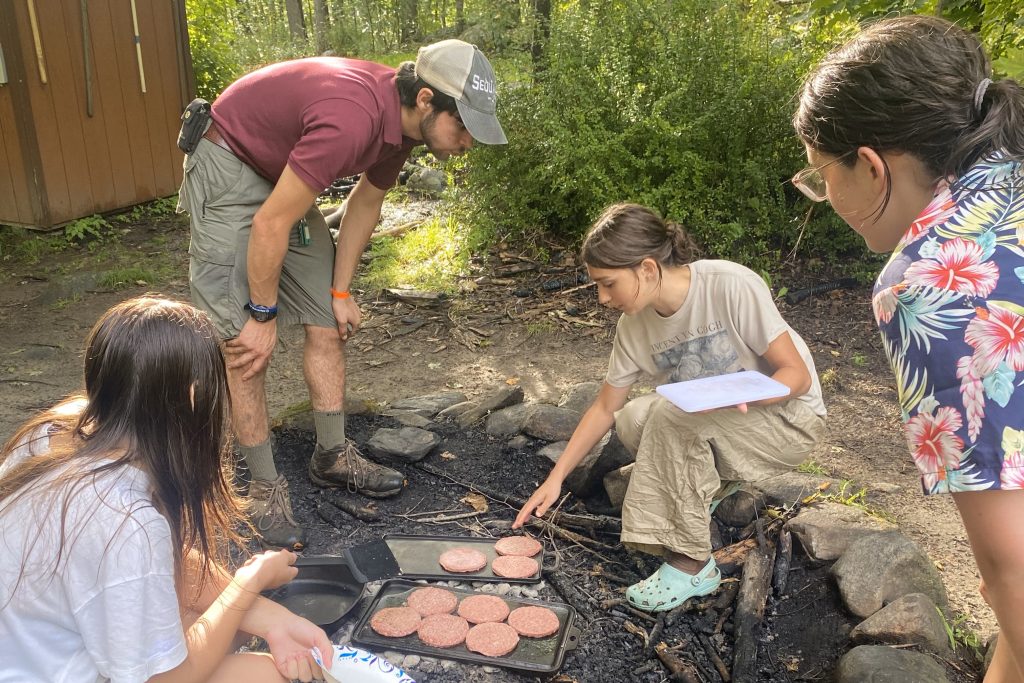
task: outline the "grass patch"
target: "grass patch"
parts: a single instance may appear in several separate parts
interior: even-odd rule
[[[965,624],[970,616],[965,613],[959,613],[950,621],[946,617],[941,608],[936,607],[946,632],[950,647],[954,651],[962,648],[970,651],[976,660],[982,661],[982,646],[981,639],[975,631]]]
[[[372,259],[359,279],[359,287],[377,292],[385,288],[400,286],[451,294],[457,291],[457,277],[467,270],[470,253],[468,230],[452,216],[438,216],[427,221],[421,226],[398,237],[374,239],[371,243]]]
[[[809,459],[800,464],[797,468],[798,472],[820,476],[829,476],[829,472],[821,465],[812,459]]]
[[[838,388],[840,384],[837,370],[833,367],[827,369],[821,373],[819,378],[821,386],[825,390],[834,390]]]
[[[820,491],[811,496],[817,500],[833,502],[859,509],[870,515],[891,523],[895,523],[895,518],[889,513],[871,505],[866,501],[867,487],[863,486],[858,488],[851,480],[840,481],[839,490],[834,492]]]
[[[136,266],[130,267],[118,268],[107,271],[99,279],[98,284],[101,288],[118,290],[136,286],[154,285],[159,278],[153,271]]]

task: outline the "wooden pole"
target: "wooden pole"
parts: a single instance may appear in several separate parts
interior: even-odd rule
[[[48,83],[45,59],[42,46],[34,0],[26,0],[34,43],[40,80],[44,84]]]
[[[91,48],[90,37],[88,11],[88,0],[81,0],[82,37],[84,70],[87,113],[89,117],[94,117],[94,108],[92,86]]]
[[[141,92],[146,94],[147,90],[143,62],[141,48],[141,41],[139,33],[137,14],[136,1],[131,0],[130,4],[131,6],[134,34],[133,39],[136,47],[137,59],[141,88]]]

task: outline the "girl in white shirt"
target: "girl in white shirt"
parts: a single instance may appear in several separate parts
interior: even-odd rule
[[[206,314],[184,303],[140,297],[114,306],[97,322],[88,339],[85,360],[85,391],[30,419],[0,450],[0,621],[0,683],[68,682],[163,683],[245,680],[251,683],[322,680],[323,675],[309,654],[313,646],[329,652],[332,644],[320,628],[258,595],[295,577],[295,555],[288,550],[255,555],[232,574],[227,572],[229,545],[242,542],[236,531],[245,518],[231,484],[233,463],[228,448],[226,374],[217,335]],[[240,632],[265,637],[271,654],[230,654]]]

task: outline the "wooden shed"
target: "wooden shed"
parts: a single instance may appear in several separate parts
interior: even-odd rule
[[[0,5],[0,223],[49,228],[87,215],[114,210],[175,193],[180,185],[182,153],[175,147],[180,113],[195,91],[183,0],[1,0]]]

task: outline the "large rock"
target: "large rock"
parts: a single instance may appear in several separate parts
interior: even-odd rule
[[[817,561],[831,561],[839,558],[854,541],[868,534],[894,529],[894,525],[869,514],[862,509],[834,502],[824,502],[803,508],[786,526],[796,537],[810,558]]]
[[[384,412],[385,416],[390,417],[394,419],[404,426],[424,429],[428,429],[436,425],[430,419],[416,412],[405,410],[389,410]]]
[[[923,593],[944,611],[948,605],[948,598],[937,569],[924,551],[906,536],[896,531],[869,534],[853,542],[830,570],[837,582],[842,599],[851,612],[863,618],[873,614],[887,604],[911,593]]]
[[[501,437],[510,437],[520,434],[536,407],[535,405],[520,403],[491,413],[486,419],[485,431],[492,436]]]
[[[892,647],[862,645],[851,650],[841,659],[834,675],[835,683],[948,683],[945,669],[928,655]]]
[[[398,458],[408,462],[415,462],[422,459],[441,442],[441,437],[436,433],[413,427],[403,427],[398,429],[382,428],[377,430],[366,445],[369,451],[375,454]]]
[[[537,404],[529,414],[522,429],[527,435],[549,442],[555,442],[567,440],[571,437],[580,419],[580,414],[576,411],[545,404]]]
[[[749,485],[744,485],[744,487],[721,500],[714,512],[715,517],[728,526],[742,528],[754,521],[760,511],[764,509],[764,494],[756,489]]]
[[[946,633],[944,620],[935,604],[925,594],[913,593],[904,596],[882,608],[854,628],[849,636],[854,643],[912,644],[921,645],[937,653],[947,654],[949,649],[949,640]]]
[[[478,400],[476,406],[469,409],[458,416],[455,421],[463,428],[471,427],[492,412],[523,402],[524,392],[522,386],[510,386],[506,385]]]
[[[634,461],[635,456],[628,451],[613,431],[606,434],[566,479],[566,484],[571,491],[578,496],[585,497],[595,494],[603,484],[603,477],[609,472],[620,468]]]
[[[583,382],[570,387],[563,398],[559,401],[558,406],[564,408],[575,411],[581,414],[585,412],[595,400],[602,386],[601,382]]]
[[[631,463],[608,473],[603,477],[604,487],[612,506],[613,510],[621,510],[628,486],[634,464]]]
[[[447,185],[447,178],[445,172],[437,169],[421,167],[417,167],[410,175],[406,183],[406,187],[410,190],[430,197],[437,198],[443,193]]]
[[[454,420],[464,413],[472,409],[475,409],[478,405],[476,401],[466,400],[453,405],[438,412],[434,419],[441,420]]]
[[[754,483],[755,488],[764,493],[767,504],[781,507],[790,506],[819,490],[822,484],[826,483],[830,484],[832,490],[837,490],[842,481],[833,478],[802,473],[795,471],[790,471]]]
[[[390,405],[391,409],[415,412],[425,417],[432,418],[440,412],[452,406],[467,400],[465,394],[453,391],[407,398],[396,401]]]

